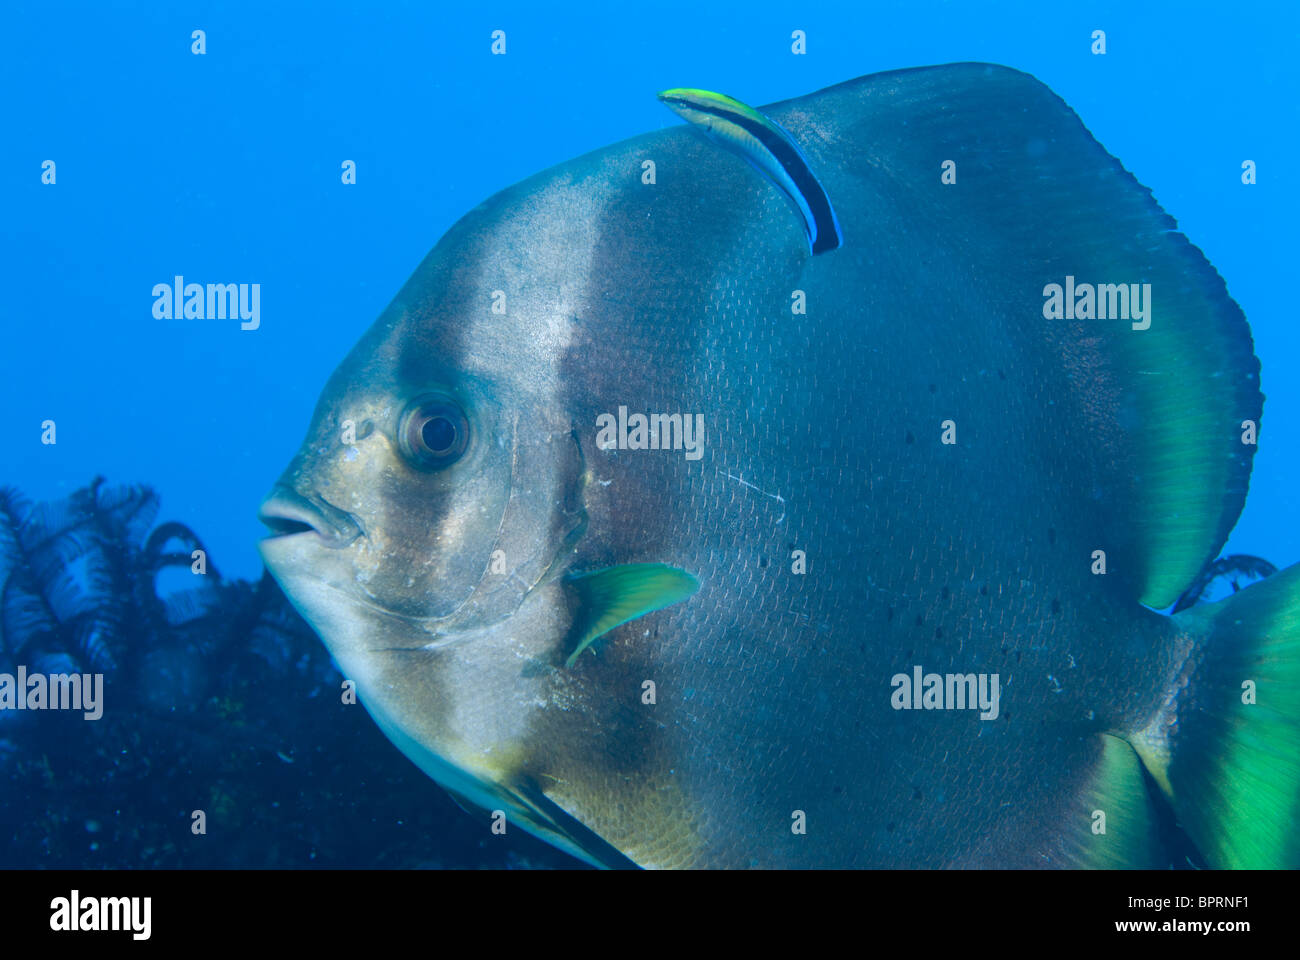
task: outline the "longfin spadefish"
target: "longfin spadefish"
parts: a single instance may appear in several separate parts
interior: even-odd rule
[[[698,589],[699,583],[691,574],[666,564],[651,563],[622,565],[575,576],[570,581],[579,594],[578,618],[575,625],[578,638],[575,648],[566,661],[566,667],[572,667],[582,651],[603,634],[624,623],[687,598]]]
[[[1300,836],[1294,827],[1300,812],[1300,567],[1298,563],[1215,603],[1198,605],[1174,616],[1184,636],[1194,640],[1173,691],[1146,729],[1129,738],[1155,780],[1169,797],[1181,825],[1210,865],[1219,868],[1300,868]]]
[[[812,171],[803,152],[787,131],[757,110],[733,98],[715,92],[685,88],[675,88],[658,93],[659,100],[680,116],[703,129],[724,146],[746,160],[766,177],[792,201],[803,220],[812,254],[816,255],[836,249],[842,244],[842,232],[828,196],[821,182]]]

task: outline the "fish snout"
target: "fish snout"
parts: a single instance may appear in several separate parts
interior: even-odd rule
[[[277,485],[259,508],[259,519],[272,531],[266,540],[277,540],[298,536],[317,536],[324,546],[335,549],[347,547],[363,534],[361,527],[351,514],[331,504],[318,494],[304,495],[282,485]]]

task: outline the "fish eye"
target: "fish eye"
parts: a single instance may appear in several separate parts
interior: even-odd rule
[[[399,428],[399,440],[403,454],[414,466],[424,469],[441,469],[458,461],[467,448],[469,440],[469,424],[464,412],[454,401],[442,396],[425,395],[412,402],[403,416]]]

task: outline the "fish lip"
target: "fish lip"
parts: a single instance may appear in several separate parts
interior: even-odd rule
[[[260,542],[288,540],[297,537],[315,537],[323,546],[333,549],[343,549],[363,535],[363,530],[351,514],[336,507],[317,494],[306,496],[281,485],[276,487],[259,508],[258,517],[272,532]]]

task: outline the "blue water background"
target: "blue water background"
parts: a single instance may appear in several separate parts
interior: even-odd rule
[[[38,498],[64,496],[102,472],[113,482],[148,482],[163,495],[163,514],[197,530],[225,575],[258,575],[256,506],[299,444],[323,382],[443,232],[481,199],[539,170],[616,140],[678,122],[653,96],[668,86],[712,87],[759,105],[881,70],[965,60],[993,61],[1031,72],[1068,101],[1099,140],[1145,184],[1219,270],[1252,324],[1267,400],[1248,506],[1228,549],[1259,554],[1282,566],[1300,560],[1300,499],[1295,492],[1300,443],[1300,335],[1295,314],[1297,194],[1293,166],[1300,149],[1296,116],[1300,6],[1292,3],[884,3],[605,4],[561,9],[541,4],[10,3],[0,13],[0,281],[0,480]],[[179,274],[191,281],[261,283],[261,329],[242,333],[236,321],[154,320],[152,286]],[[1239,167],[1246,158],[1258,163],[1258,185],[1242,186]],[[793,29],[807,31],[807,56],[789,52]],[[57,161],[57,186],[40,184],[41,162]],[[44,419],[57,421],[58,445],[39,443]],[[1107,31],[1107,55],[1089,53],[1094,29]],[[207,55],[190,54],[193,29],[206,30]],[[507,32],[507,55],[489,53],[494,29]],[[357,163],[357,185],[339,183],[343,160]],[[883,224],[873,242],[892,242]]]

